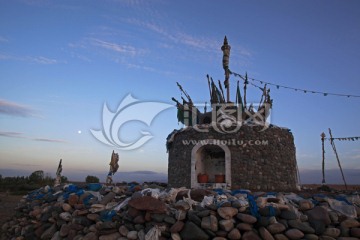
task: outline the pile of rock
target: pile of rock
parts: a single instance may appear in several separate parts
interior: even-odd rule
[[[166,189],[161,186],[140,186],[128,185],[113,187],[100,186],[94,190],[94,186],[84,188],[74,185],[68,185],[55,188],[45,187],[26,195],[17,209],[15,216],[2,226],[2,239],[79,239],[86,240],[99,239],[103,240],[118,239],[217,239],[248,239],[252,240],[261,239],[269,240],[276,239],[334,239],[351,240],[360,238],[359,206],[360,200],[358,194],[330,196],[322,194],[267,193],[243,191],[239,190],[235,191],[192,189]]]

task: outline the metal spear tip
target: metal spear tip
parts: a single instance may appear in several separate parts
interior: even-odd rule
[[[226,50],[230,50],[230,48],[231,48],[229,44],[228,43],[227,38],[225,35],[223,46],[221,48],[222,51]]]
[[[228,45],[228,41],[226,36],[225,34],[224,41],[224,45]]]

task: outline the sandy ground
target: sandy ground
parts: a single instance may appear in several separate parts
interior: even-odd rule
[[[12,217],[15,212],[15,209],[20,201],[22,197],[21,195],[13,195],[6,193],[1,192],[0,195],[0,228],[4,222],[9,218]]]

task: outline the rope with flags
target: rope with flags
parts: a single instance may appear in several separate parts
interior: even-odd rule
[[[345,141],[356,141],[360,140],[360,136],[355,136],[357,137],[345,137],[329,138],[325,138],[325,139],[330,141],[334,140]]]
[[[333,96],[346,97],[351,98],[349,97],[356,98],[360,98],[360,95],[348,94],[335,93],[320,91],[311,90],[300,88],[298,88],[287,86],[274,83],[253,78],[247,76],[247,74],[244,76],[235,72],[230,71],[230,74],[234,75],[234,76],[242,78],[245,82],[246,80],[248,85],[249,82],[247,81],[250,80],[254,82],[258,82],[261,84],[266,84],[271,86],[275,86],[278,89],[283,88],[305,93],[320,94],[324,96]],[[257,87],[259,86],[253,85]]]

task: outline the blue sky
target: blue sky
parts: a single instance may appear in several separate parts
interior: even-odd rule
[[[172,104],[171,97],[181,98],[175,82],[180,82],[195,102],[209,101],[206,74],[223,81],[222,54],[220,48],[226,34],[231,46],[230,70],[242,74],[248,73],[249,77],[291,87],[326,92],[360,95],[359,77],[360,73],[360,3],[356,1],[156,1],[134,0],[77,1],[50,1],[34,0],[6,1],[0,0],[0,168],[31,172],[40,169],[54,176],[59,159],[63,159],[63,174],[72,176],[76,173],[84,178],[89,174],[108,171],[108,165],[113,147],[105,145],[94,138],[89,129],[101,129],[103,106],[106,102],[111,111],[115,111],[123,99],[129,94],[143,102],[149,101]],[[321,170],[321,147],[320,134],[330,127],[335,137],[359,136],[360,98],[328,96],[272,87],[271,92],[274,104],[271,122],[276,125],[290,128],[294,134],[298,165],[306,180],[306,171]],[[124,141],[134,141],[140,136],[140,131],[150,132],[154,137],[142,147],[131,151],[119,150],[121,171],[147,170],[162,173],[167,173],[167,155],[164,141],[171,130],[179,128],[174,107],[157,114],[150,127],[138,122],[125,124],[121,132]],[[343,168],[360,172],[360,156],[359,141],[336,142]],[[328,141],[326,147],[326,169],[338,169],[337,163]],[[249,88],[248,101],[258,102],[261,94],[256,88]],[[237,78],[231,75],[232,96],[234,97]],[[317,184],[322,180],[319,175],[310,179]],[[333,181],[341,182],[340,177]]]

